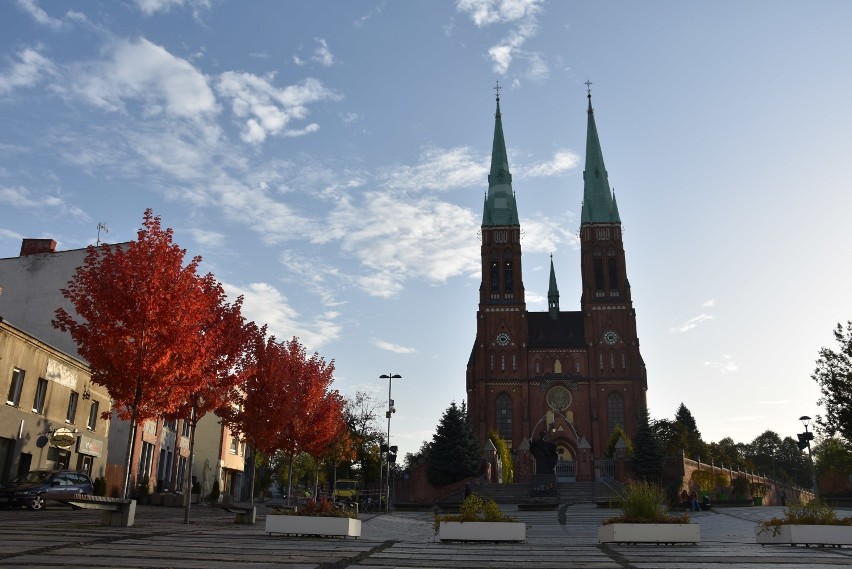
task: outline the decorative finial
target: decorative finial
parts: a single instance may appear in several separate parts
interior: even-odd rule
[[[584,83],[587,87],[587,93],[588,98],[591,98],[591,85],[593,84],[590,80],[586,79],[588,80]]]
[[[496,83],[496,85],[493,89],[495,90],[496,94],[496,99],[498,103],[500,99],[500,94],[499,79]]]

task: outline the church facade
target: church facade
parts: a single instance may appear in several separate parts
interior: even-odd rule
[[[481,443],[485,444],[492,429],[515,451],[528,449],[531,440],[543,437],[556,445],[559,460],[555,469],[561,480],[574,480],[576,464],[603,458],[611,435],[618,425],[632,438],[638,426],[637,413],[646,407],[647,373],[640,353],[617,202],[609,185],[589,91],[586,153],[580,230],[582,294],[579,311],[562,311],[554,266],[551,256],[547,312],[527,311],[523,278],[521,225],[508,162],[498,93],[491,165],[481,227],[481,281],[477,314],[477,333],[465,374],[469,416]]]

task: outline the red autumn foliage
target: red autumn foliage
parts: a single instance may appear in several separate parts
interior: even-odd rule
[[[197,315],[205,309],[207,301],[199,291],[198,256],[184,266],[185,251],[172,242],[172,229],[161,229],[160,220],[148,208],[144,215],[143,228],[138,231],[137,239],[124,246],[105,245],[89,248],[84,262],[62,293],[73,304],[77,314],[73,316],[61,308],[57,310],[53,326],[70,333],[77,344],[80,355],[90,363],[93,382],[106,386],[113,401],[112,408],[120,418],[137,423],[175,411],[185,398],[188,386],[174,378],[196,376],[201,365],[200,358],[194,357],[197,340]]]

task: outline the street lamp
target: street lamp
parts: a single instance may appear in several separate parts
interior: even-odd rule
[[[805,429],[805,433],[798,434],[799,444],[800,450],[807,446],[809,454],[812,485],[814,496],[818,498],[819,494],[815,471],[815,467],[810,442],[813,438],[813,433],[808,430],[809,423],[812,419],[808,416],[802,416],[798,419],[803,422]]]
[[[389,384],[388,397],[388,408],[386,415],[388,421],[387,432],[387,443],[388,449],[386,453],[387,471],[385,483],[385,499],[386,513],[389,513],[390,495],[390,475],[391,465],[390,427],[392,414],[395,413],[394,402],[391,396],[392,379],[401,379],[401,375],[392,373],[380,375],[380,379],[387,379]]]

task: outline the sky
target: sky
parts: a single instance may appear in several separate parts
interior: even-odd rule
[[[479,233],[494,126],[495,85],[499,80],[503,124],[522,230],[524,280],[528,310],[546,311],[549,259],[553,255],[563,310],[580,310],[579,216],[586,131],[586,80],[591,81],[595,115],[607,169],[618,200],[652,418],[672,418],[681,402],[690,409],[705,440],[748,442],[768,428],[789,437],[802,430],[800,415],[818,416],[819,388],[811,378],[820,347],[832,345],[835,324],[851,319],[849,229],[852,134],[852,4],[846,1],[580,2],[527,0],[297,1],[140,0],[75,2],[0,0],[0,258],[18,256],[22,238],[53,238],[62,250],[133,239],[149,207],[190,256],[199,255],[232,296],[245,295],[245,315],[284,340],[294,336],[336,366],[334,386],[348,397],[365,390],[377,399],[382,429],[389,385],[381,374],[396,374],[391,439],[404,455],[429,440],[446,407],[465,398],[465,370],[474,339],[480,277]]]

